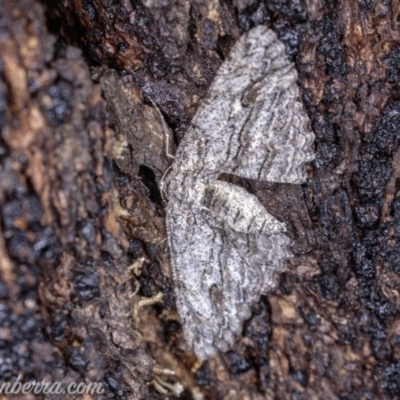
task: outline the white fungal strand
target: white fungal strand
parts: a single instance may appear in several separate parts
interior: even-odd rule
[[[284,262],[290,255],[285,225],[269,214],[254,195],[237,186],[217,180],[221,172],[255,180],[298,184],[304,182],[306,177],[304,165],[315,157],[311,147],[315,135],[308,129],[308,119],[298,97],[297,72],[285,53],[285,48],[273,32],[264,26],[258,26],[241,37],[221,66],[180,145],[171,169],[163,185],[167,193],[167,225],[174,282],[178,308],[186,340],[199,359],[211,358],[219,351],[226,351],[231,347],[245,320],[250,316],[250,307],[264,294],[274,287],[278,274],[284,270]]]

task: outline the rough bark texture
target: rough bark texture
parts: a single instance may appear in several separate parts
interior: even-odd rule
[[[132,330],[131,299],[132,286],[126,266],[126,249],[128,245],[117,220],[111,158],[113,133],[107,126],[105,101],[101,97],[100,87],[92,83],[90,72],[78,48],[59,43],[47,32],[43,9],[39,3],[22,0],[2,3],[0,44],[1,48],[1,95],[0,182],[1,231],[0,236],[1,292],[0,317],[0,373],[2,382],[15,379],[20,374],[22,382],[46,380],[52,382],[102,382],[107,395],[114,393],[121,397],[126,393],[135,398],[148,398],[146,382],[150,380],[153,361]]]
[[[8,379],[22,373],[25,379],[105,381],[106,393],[103,398],[154,399],[163,397],[147,383],[152,381],[152,358],[158,366],[174,370],[185,391],[180,398],[229,399],[387,399],[400,397],[400,200],[398,190],[400,174],[400,5],[398,0],[342,0],[230,1],[206,0],[80,1],[44,2],[48,26],[60,39],[48,34],[40,3],[12,0],[2,2],[1,30],[0,137],[1,274],[0,337],[1,379]],[[175,309],[166,248],[162,201],[155,182],[159,179],[151,160],[142,168],[123,163],[132,152],[116,151],[114,175],[110,158],[114,133],[107,127],[108,116],[97,84],[93,84],[86,65],[115,68],[128,80],[138,109],[148,110],[154,100],[179,144],[221,61],[241,33],[258,24],[267,24],[277,32],[297,66],[302,97],[316,135],[317,160],[310,165],[310,181],[301,187],[257,183],[230,178],[255,193],[273,215],[286,222],[295,243],[295,256],[277,292],[260,299],[233,350],[200,366],[185,347]],[[126,266],[132,264],[136,270],[141,266],[139,295],[149,297],[163,291],[163,303],[140,311],[139,329],[145,338],[143,343],[133,333],[130,313],[132,285]],[[117,220],[117,209],[129,243],[126,248]],[[156,124],[147,131],[160,133],[162,126],[158,115]],[[113,195],[113,178],[120,197]],[[123,135],[114,118],[115,132]],[[87,59],[85,64],[77,46],[81,48]]]

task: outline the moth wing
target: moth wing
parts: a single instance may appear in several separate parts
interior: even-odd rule
[[[169,204],[167,210],[167,227],[169,235],[172,267],[177,305],[180,316],[185,338],[199,359],[207,359],[214,356],[217,351],[227,351],[241,330],[244,320],[250,316],[250,308],[259,298],[261,294],[271,289],[275,283],[277,275],[283,268],[283,262],[289,255],[287,248],[289,240],[282,232],[272,234],[264,233],[244,233],[232,230],[226,230],[220,223],[219,219],[206,214],[199,208],[191,208],[184,204]]]
[[[270,215],[257,198],[241,187],[222,181],[216,181],[206,186],[204,195],[201,201],[202,209],[202,216],[207,220],[209,225],[217,227],[226,233],[233,247],[241,257],[243,268],[256,268],[259,274],[259,282],[261,282],[261,293],[266,293],[273,288],[277,272],[282,272],[285,268],[284,261],[292,255],[289,250],[290,240],[286,234],[286,226]],[[259,300],[259,293],[257,293],[255,302]]]
[[[274,285],[277,273],[283,270],[290,240],[284,233],[284,226],[273,218],[252,195],[241,189],[216,181],[220,173],[225,172],[252,179],[288,183],[302,183],[305,179],[304,164],[315,157],[311,148],[314,136],[307,126],[308,120],[298,99],[297,74],[293,65],[286,56],[284,46],[272,31],[263,26],[259,26],[242,36],[220,68],[180,145],[165,186],[169,201],[167,208],[167,226],[178,309],[186,340],[200,359],[210,358],[218,351],[225,351],[231,346],[245,319],[249,317],[251,306]],[[205,193],[200,187],[206,185]],[[203,202],[196,199],[203,196]]]
[[[283,76],[282,71],[277,71],[265,77],[247,90],[243,96],[241,104],[248,113],[247,121],[240,131],[233,131],[229,142],[230,154],[234,154],[229,158],[225,166],[226,172],[246,178],[264,181],[287,183],[303,183],[306,179],[306,171],[303,164],[314,160],[314,153],[311,146],[314,140],[314,135],[308,127],[309,122],[302,105],[298,100],[297,74],[292,63],[290,68]]]
[[[306,175],[304,164],[313,160],[314,154],[311,147],[315,136],[308,127],[309,120],[299,100],[299,91],[297,85],[297,73],[295,67],[286,54],[284,45],[280,42],[275,33],[264,26],[258,26],[241,37],[219,69],[206,97],[199,108],[178,150],[176,161],[177,167],[182,170],[199,171],[198,178],[224,172],[255,180],[288,183],[301,183],[305,181]]]

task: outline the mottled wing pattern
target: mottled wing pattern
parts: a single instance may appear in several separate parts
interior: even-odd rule
[[[307,127],[308,119],[298,99],[297,73],[285,54],[285,49],[274,33],[263,26],[258,26],[241,37],[219,69],[207,95],[193,119],[191,125],[179,147],[172,168],[163,185],[169,201],[167,207],[167,225],[174,282],[178,308],[186,341],[200,359],[207,359],[231,346],[244,321],[250,314],[250,308],[262,294],[274,287],[278,273],[284,270],[284,260],[289,257],[289,239],[285,234],[286,226],[270,215],[256,198],[243,189],[218,180],[219,175],[224,172],[252,179],[291,183],[299,183],[305,180],[304,164],[313,159],[312,144],[314,135]]]
[[[223,181],[216,181],[207,185],[203,192],[203,196],[199,202],[203,212],[213,217],[213,221],[219,221],[220,227],[227,230],[245,233],[254,234],[286,232],[285,224],[279,222],[267,212],[263,206],[256,197],[240,187]]]
[[[183,328],[185,338],[199,359],[207,359],[215,355],[217,351],[226,351],[233,344],[236,335],[240,332],[244,320],[250,316],[250,308],[259,298],[261,294],[269,290],[275,285],[278,272],[282,272],[283,260],[289,256],[287,249],[289,238],[280,231],[272,235],[267,231],[263,233],[243,233],[224,228],[220,224],[214,217],[196,208],[189,207],[185,204],[176,204],[168,209],[167,226],[169,232],[179,232],[179,235],[170,235],[170,246],[172,257],[173,276],[177,299],[177,305]]]
[[[264,26],[258,26],[239,39],[229,56],[221,66],[206,96],[192,121],[191,125],[178,150],[176,164],[184,170],[193,170],[199,178],[208,174],[225,172],[246,178],[265,181],[288,183],[302,183],[306,178],[304,164],[314,159],[314,154],[311,147],[315,135],[308,128],[309,121],[301,103],[298,101],[297,72],[285,53],[284,45],[280,42],[275,33]]]

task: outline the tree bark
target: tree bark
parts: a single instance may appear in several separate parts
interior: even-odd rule
[[[1,268],[1,381],[15,381],[19,375],[21,382],[37,381],[60,382],[66,385],[71,382],[100,382],[107,394],[113,393],[120,398],[149,398],[146,382],[151,380],[153,360],[132,329],[130,294],[133,290],[129,273],[126,268],[128,242],[124,237],[118,221],[111,157],[113,133],[108,126],[105,101],[101,97],[100,85],[92,83],[90,72],[79,49],[59,42],[47,31],[43,8],[39,3],[22,0],[4,2],[1,19],[1,142],[0,200],[1,212],[0,250]],[[38,398],[57,398],[41,393]]]
[[[398,0],[326,1],[185,0],[99,1],[30,2],[26,0],[4,1],[1,32],[0,194],[1,321],[0,335],[1,379],[9,381],[21,373],[25,379],[103,381],[106,392],[101,398],[162,399],[162,382],[181,383],[185,389],[180,398],[229,399],[387,399],[400,397],[400,230],[399,182],[400,174],[400,5]],[[217,69],[241,34],[262,23],[276,31],[297,67],[301,94],[315,137],[316,160],[309,167],[309,181],[301,186],[252,182],[234,177],[228,178],[254,192],[270,213],[287,224],[295,253],[277,291],[261,298],[232,350],[200,365],[185,346],[176,312],[165,237],[163,200],[157,184],[168,163],[161,138],[166,128],[178,146]],[[139,296],[150,297],[163,292],[163,303],[139,309],[139,321],[131,316],[135,278],[140,284]],[[154,366],[175,371],[176,377],[164,377]],[[94,84],[87,67],[93,67]],[[136,324],[144,339],[135,334]],[[108,113],[99,82],[109,106]]]

